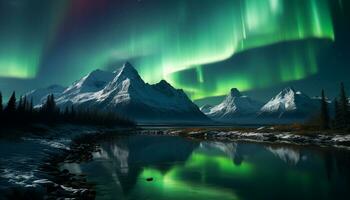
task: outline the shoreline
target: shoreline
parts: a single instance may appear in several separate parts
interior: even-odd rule
[[[84,162],[91,158],[88,153],[94,150],[93,146],[82,144],[88,141],[81,138],[85,136],[90,138],[105,132],[115,132],[128,129],[120,127],[109,128],[98,126],[88,126],[65,124],[61,124],[53,126],[49,126],[37,124],[34,129],[23,128],[8,130],[9,137],[0,137],[0,141],[4,148],[9,150],[3,151],[0,162],[4,162],[0,169],[0,193],[1,191],[0,199],[25,199],[29,196],[35,199],[51,199],[64,198],[87,199],[93,199],[94,193],[93,187],[87,182],[85,177],[76,175],[60,169],[60,164],[64,162]],[[22,159],[27,161],[22,163]]]
[[[344,134],[324,132],[309,132],[311,133],[284,131],[270,127],[251,128],[207,127],[197,127],[193,128],[183,127],[146,127],[138,126],[134,128],[105,128],[94,126],[69,126],[65,125],[61,126],[50,127],[51,136],[44,134],[31,134],[20,137],[49,137],[48,141],[53,137],[65,137],[60,134],[70,135],[71,140],[65,147],[53,153],[47,155],[37,169],[46,176],[46,178],[36,179],[32,184],[40,187],[33,189],[42,194],[44,198],[64,198],[87,199],[95,199],[96,195],[94,184],[88,181],[86,175],[76,174],[72,173],[62,167],[66,163],[80,163],[92,161],[92,153],[99,151],[99,141],[106,140],[115,137],[134,134],[149,135],[154,135],[175,136],[198,140],[205,140],[231,142],[236,141],[253,142],[274,144],[313,145],[320,147],[328,147],[343,148],[350,151],[350,134]]]
[[[146,129],[140,130],[141,134],[150,135],[169,135],[185,137],[192,139],[211,140],[228,141],[230,142],[235,141],[258,142],[280,144],[309,145],[314,145],[322,147],[324,146],[340,148],[344,148],[350,150],[350,133],[343,133],[335,131],[296,131],[276,129],[272,127],[248,128],[216,128],[212,127],[208,128],[198,127],[200,128],[170,128],[166,130],[156,129]]]

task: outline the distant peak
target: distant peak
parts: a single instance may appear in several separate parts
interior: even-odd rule
[[[287,87],[283,89],[279,94],[283,96],[289,94],[296,94],[297,93],[295,89],[292,87]]]
[[[167,81],[163,79],[164,80],[161,80],[158,84],[158,85],[171,86]]]
[[[230,92],[230,96],[234,97],[238,97],[242,96],[242,95],[238,89],[236,88],[232,88]]]
[[[165,90],[174,90],[176,89],[172,87],[171,84],[170,84],[166,81],[165,80],[161,80],[161,81],[155,84],[154,87],[156,88],[164,91]]]
[[[296,92],[294,88],[290,86],[291,87],[287,87],[282,90],[282,91],[291,92],[289,91]]]
[[[131,63],[127,62],[125,62],[122,68],[125,70],[127,70],[131,69],[135,70],[135,69],[132,65]]]
[[[94,70],[91,72],[90,72],[88,76],[92,76],[103,73],[105,72],[99,69],[96,69]]]
[[[137,70],[128,62],[126,62],[122,67],[120,72],[122,73],[131,74],[138,74]]]

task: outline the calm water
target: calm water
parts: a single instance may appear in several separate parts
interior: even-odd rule
[[[307,147],[280,145],[245,143],[227,143],[190,140],[178,137],[158,136],[129,136],[116,138],[110,141],[101,142],[101,152],[94,154],[94,161],[80,165],[73,164],[65,166],[74,172],[87,174],[89,180],[96,183],[98,199],[162,199],[166,200],[177,199],[217,199],[221,200],[234,199],[349,199],[350,191],[350,151],[328,148]]]

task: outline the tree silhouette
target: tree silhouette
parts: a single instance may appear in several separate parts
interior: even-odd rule
[[[28,111],[31,113],[33,113],[33,108],[34,110],[33,105],[33,99],[32,97],[29,104]]]
[[[321,114],[320,118],[321,122],[321,128],[324,129],[328,129],[330,128],[329,123],[330,125],[330,120],[328,108],[328,103],[327,103],[325,95],[324,90],[322,90],[321,95]]]
[[[11,114],[15,113],[16,109],[16,101],[15,92],[13,92],[10,98],[4,111],[7,113]]]
[[[24,98],[21,96],[19,99],[18,106],[17,107],[17,111],[22,114],[23,114],[25,110],[24,101],[23,102]]]
[[[349,125],[349,105],[347,96],[345,91],[345,87],[343,83],[343,81],[340,86],[340,94],[339,109],[340,113],[339,122],[339,127],[343,129],[347,128]]]
[[[17,107],[15,92],[13,92],[9,100],[5,109],[0,108],[0,118],[3,123],[0,129],[5,128],[11,127],[16,128],[21,128],[27,125],[31,125],[35,123],[47,123],[45,124],[60,123],[86,124],[93,125],[101,125],[112,126],[116,125],[127,126],[133,126],[136,124],[130,120],[123,118],[119,116],[114,113],[110,113],[87,110],[84,111],[80,110],[76,110],[73,106],[67,106],[65,112],[60,112],[60,110],[57,106],[53,95],[51,94],[47,96],[46,102],[42,105],[41,109],[33,109],[33,99],[31,99],[29,103],[26,96],[19,98]],[[0,105],[2,100],[1,93],[0,94]]]
[[[341,117],[341,113],[338,100],[336,97],[334,100],[334,113],[333,128],[335,129],[339,129],[340,127]]]
[[[24,112],[28,111],[28,106],[29,108],[27,98],[25,95],[23,98],[23,106],[22,104],[23,108],[23,111],[26,111]]]

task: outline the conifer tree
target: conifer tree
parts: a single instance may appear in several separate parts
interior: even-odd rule
[[[5,112],[11,114],[15,113],[16,109],[16,101],[15,92],[13,92],[9,100],[5,109]]]
[[[340,88],[340,97],[339,106],[340,116],[339,127],[343,129],[347,128],[347,127],[349,124],[349,105],[347,96],[345,91],[345,87],[343,83],[341,83]]]
[[[46,102],[43,107],[44,112],[52,114],[56,113],[57,109],[56,110],[56,105],[53,94],[49,95],[48,94]]]
[[[28,109],[30,113],[33,113],[33,99],[32,97],[29,104],[29,108]]]
[[[18,103],[17,110],[20,114],[23,110],[23,103],[22,98],[23,100],[22,96],[21,96]]]
[[[334,117],[333,126],[335,129],[339,129],[340,127],[341,118],[341,114],[338,100],[339,99],[335,98],[334,103]]]
[[[23,103],[22,108],[24,112],[27,112],[28,110],[28,105],[27,98],[25,95],[23,98]]]
[[[321,95],[322,99],[321,100],[321,128],[325,130],[325,129],[329,129],[329,124],[330,120],[328,108],[328,103],[327,103],[325,95],[324,90],[322,90]]]

